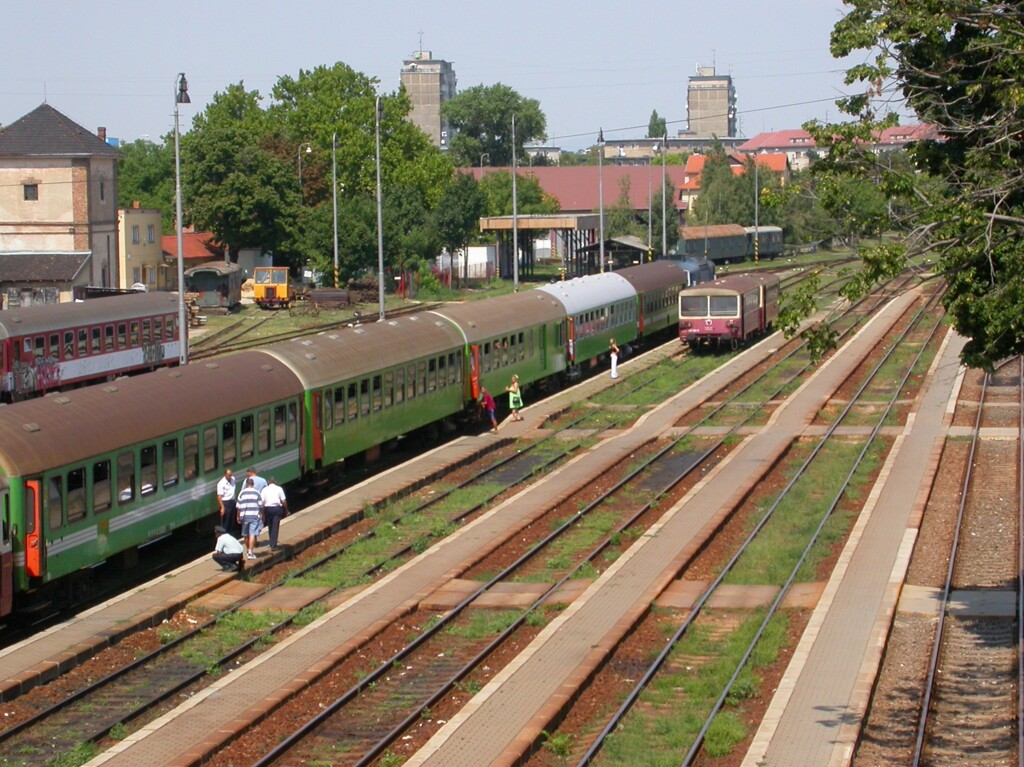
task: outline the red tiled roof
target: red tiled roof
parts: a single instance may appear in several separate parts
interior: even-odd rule
[[[215,242],[211,233],[207,232],[182,232],[182,239],[183,257],[185,261],[196,260],[200,262],[205,262],[223,255],[221,247]],[[177,239],[176,235],[162,235],[162,251],[166,258],[177,259]]]
[[[597,166],[573,166],[519,167],[520,177],[534,177],[545,192],[558,199],[561,212],[593,212],[599,210],[599,175],[603,173],[603,184],[604,205],[606,209],[614,205],[620,196],[620,180],[628,177],[630,181],[629,197],[631,206],[638,210],[647,210],[649,205],[649,195],[658,195],[661,187],[662,167],[656,164],[651,166],[628,166],[606,165],[601,169]],[[682,187],[685,170],[680,166],[667,165],[664,170],[668,184],[674,184],[677,191],[676,202],[678,210],[686,210],[686,205],[678,200],[678,190]],[[508,173],[510,168],[483,168],[484,174],[499,172]],[[481,174],[480,168],[465,169],[479,181]]]

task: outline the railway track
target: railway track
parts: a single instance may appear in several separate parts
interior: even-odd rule
[[[401,561],[401,557],[410,555],[416,553],[417,548],[427,544],[421,541],[420,543],[413,543],[411,549],[398,554],[398,561]],[[391,564],[377,564],[376,566],[367,572],[371,572],[389,569],[395,565]],[[383,665],[385,669],[392,669],[396,661],[391,661],[391,662]],[[365,694],[367,689],[366,685],[360,685],[357,691]],[[586,428],[586,426],[582,426],[578,423],[576,424],[572,424],[572,428],[577,429]],[[522,473],[532,473],[537,467],[529,467],[529,472],[524,472],[521,470],[516,470]],[[123,719],[114,725],[120,724],[123,725],[129,719],[125,717]],[[622,537],[623,533],[623,529],[617,532],[618,536]],[[465,678],[466,674],[463,674],[461,678]],[[231,663],[229,657],[227,663]],[[457,684],[459,680],[456,680],[455,684]],[[467,643],[468,645],[472,645],[472,643]],[[429,701],[427,706],[430,706]],[[508,577],[506,573],[506,578]]]
[[[947,481],[931,497],[915,548],[903,609],[894,627],[868,719],[855,758],[854,765],[890,764],[931,765],[962,763],[967,753],[973,765],[1022,763],[1021,654],[1021,563],[1020,536],[1024,506],[1021,494],[1021,439],[1024,363],[1018,358],[1007,362],[990,376],[969,371],[954,418],[964,437],[948,443],[942,460]],[[1001,438],[1000,429],[1017,427],[1015,439]]]
[[[351,316],[313,324],[299,329],[290,329],[277,333],[252,337],[253,333],[278,316],[273,312],[250,311],[234,323],[212,334],[198,338],[191,344],[190,359],[194,361],[238,351],[255,348],[279,341],[322,333],[334,329],[358,324],[363,321],[358,311]],[[387,317],[392,318],[427,311],[443,304],[437,303],[425,303],[388,310]],[[253,322],[253,315],[261,315]]]

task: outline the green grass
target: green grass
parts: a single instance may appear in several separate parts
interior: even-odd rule
[[[763,619],[763,613],[757,612],[744,621],[738,628],[724,636],[710,633],[707,620],[699,618],[672,654],[668,664],[642,695],[635,714],[631,713],[607,741],[596,762],[603,767],[637,764],[637,754],[644,754],[643,764],[652,767],[677,767],[683,754],[691,747],[702,724],[733,673]],[[705,748],[713,757],[728,754],[747,734],[735,708],[744,700],[761,693],[758,669],[774,662],[785,642],[788,625],[788,618],[781,614],[772,618],[747,667],[743,669],[723,709],[714,719],[705,740]]]

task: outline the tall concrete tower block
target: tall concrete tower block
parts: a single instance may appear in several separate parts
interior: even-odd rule
[[[737,135],[736,114],[736,94],[731,75],[717,75],[714,67],[697,66],[697,75],[689,77],[687,100],[688,122],[688,132],[697,137],[733,137]]]
[[[441,117],[440,110],[442,104],[456,95],[456,74],[450,62],[433,58],[431,51],[414,51],[411,58],[403,62],[400,79],[412,103],[413,108],[409,119],[426,133],[430,137],[433,144],[446,151],[449,147],[451,137],[448,123]]]

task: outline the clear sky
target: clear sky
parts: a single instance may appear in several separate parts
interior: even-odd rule
[[[732,75],[736,89],[740,135],[751,137],[761,132],[794,128],[810,118],[839,119],[834,100],[844,93],[842,63],[831,58],[828,48],[830,31],[843,12],[842,0],[626,2],[603,0],[449,0],[440,2],[312,0],[179,0],[100,3],[87,0],[4,0],[2,15],[5,33],[0,52],[0,123],[9,124],[45,101],[90,131],[105,126],[109,135],[129,142],[142,137],[158,142],[172,128],[176,74],[186,73],[192,104],[181,107],[182,131],[215,93],[238,81],[266,96],[278,77],[339,61],[378,80],[384,94],[398,89],[401,63],[420,47],[453,64],[460,89],[500,82],[541,103],[551,143],[572,150],[593,144],[600,127],[608,140],[643,136],[653,109],[668,121],[670,136],[685,126],[686,83],[698,64]]]

